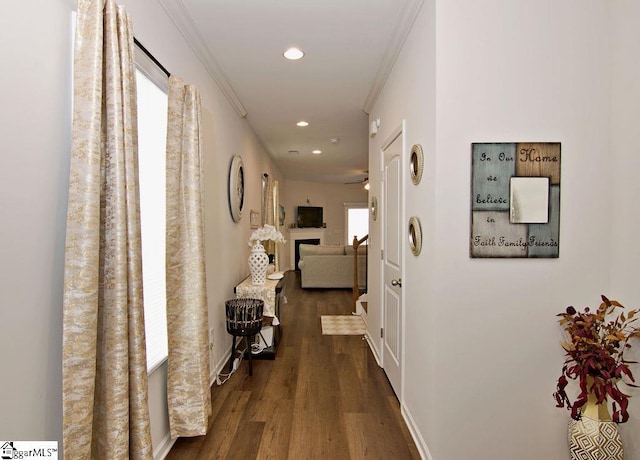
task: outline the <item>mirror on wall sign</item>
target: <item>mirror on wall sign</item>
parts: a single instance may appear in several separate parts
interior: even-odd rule
[[[510,222],[513,224],[526,224],[531,223],[546,224],[549,220],[549,177],[510,177]]]

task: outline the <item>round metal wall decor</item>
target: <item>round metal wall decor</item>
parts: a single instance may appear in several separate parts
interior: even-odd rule
[[[422,247],[422,240],[421,225],[419,219],[416,217],[411,217],[409,220],[408,234],[409,240],[409,245],[412,252],[414,256],[418,256],[420,254]]]
[[[229,172],[228,188],[228,199],[231,216],[234,222],[238,222],[241,220],[244,203],[244,191],[245,177],[243,163],[241,158],[239,155],[235,155],[232,159]]]
[[[373,222],[374,221],[378,220],[377,219],[378,201],[376,196],[373,196],[371,199],[370,211]]]
[[[416,144],[411,148],[410,162],[409,161],[410,169],[410,173],[412,182],[416,185],[420,182],[423,173],[424,165],[424,157],[421,145]]]

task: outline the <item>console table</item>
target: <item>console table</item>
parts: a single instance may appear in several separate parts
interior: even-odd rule
[[[251,355],[253,359],[275,359],[276,351],[282,335],[282,327],[279,320],[281,304],[286,302],[285,292],[286,288],[286,276],[279,280],[273,280],[267,279],[265,285],[256,285],[252,284],[251,275],[235,286],[234,291],[237,298],[252,298],[264,300],[263,321],[263,331],[270,327],[272,328],[273,336],[272,344],[264,349],[259,353]]]

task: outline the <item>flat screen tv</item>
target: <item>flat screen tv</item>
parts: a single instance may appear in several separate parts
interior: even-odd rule
[[[323,207],[305,206],[297,206],[297,226],[300,228],[321,228],[323,225]]]

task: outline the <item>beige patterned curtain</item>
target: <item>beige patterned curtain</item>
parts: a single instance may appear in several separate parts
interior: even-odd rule
[[[264,211],[264,224],[275,226],[276,220],[274,214],[275,198],[274,193],[277,182],[268,175],[264,173]]]
[[[211,407],[209,380],[208,326],[208,312],[205,277],[203,212],[202,207],[201,145],[200,126],[201,111],[199,94],[195,88],[172,76],[169,81],[167,140],[167,243],[166,262],[168,350],[168,400],[171,436],[196,436],[206,434]]]
[[[271,178],[268,174],[263,174],[263,224],[273,225],[278,231],[279,229],[278,209],[279,207],[278,181]],[[268,254],[276,254],[276,259],[278,259],[276,249],[277,244],[272,241],[267,241],[263,243]]]
[[[63,340],[63,442],[65,459],[152,459],[152,451],[147,398],[147,376],[143,309],[137,151],[136,95],[131,24],[123,8],[111,0],[79,0],[74,61],[74,106],[65,258]]]

